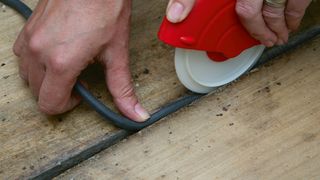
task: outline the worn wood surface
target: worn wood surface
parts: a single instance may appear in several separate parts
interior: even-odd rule
[[[255,72],[241,79],[227,88],[222,92],[207,97],[174,115],[169,117],[164,121],[133,136],[72,169],[56,179],[210,179],[320,179],[320,92],[320,38],[291,53],[285,55]]]
[[[94,158],[103,157],[96,163],[107,169],[103,172],[96,166],[88,167],[89,161],[76,168],[64,177],[79,177],[98,178],[94,175],[96,171],[102,178],[107,177],[107,173],[114,177],[126,177],[143,177],[160,176],[173,177],[174,166],[184,166],[188,168],[177,167],[179,175],[189,175],[190,166],[186,163],[194,164],[202,161],[215,167],[211,162],[202,160],[210,156],[224,157],[231,161],[224,161],[227,172],[228,163],[241,163],[250,162],[249,154],[239,155],[243,151],[233,151],[238,147],[245,151],[247,139],[251,134],[256,140],[248,139],[248,143],[258,149],[266,146],[267,140],[266,134],[257,134],[244,133],[236,140],[237,131],[230,131],[228,119],[234,123],[233,127],[242,132],[247,129],[237,128],[238,122],[248,122],[242,126],[250,128],[255,127],[253,123],[259,125],[260,121],[249,121],[253,115],[244,113],[254,113],[258,117],[269,118],[270,122],[263,120],[267,125],[262,133],[270,133],[269,126],[273,127],[277,119],[265,114],[270,111],[263,111],[262,105],[271,106],[268,102],[270,98],[264,99],[267,93],[259,98],[250,98],[251,94],[244,94],[248,88],[254,90],[264,86],[271,73],[283,64],[278,64],[258,73],[262,80],[258,78],[247,78],[242,82],[222,93],[221,97],[224,101],[218,102],[214,100],[217,96],[211,97],[192,109],[186,109],[171,119],[143,132],[143,136],[134,137],[126,144],[122,144]],[[18,59],[13,55],[11,48],[16,36],[24,23],[24,19],[8,8],[0,9],[0,15],[0,146],[0,179],[15,179],[35,176],[52,169],[61,167],[66,160],[82,158],[83,153],[90,153],[91,147],[102,148],[108,147],[108,139],[123,137],[125,134],[103,120],[86,105],[82,104],[73,111],[58,117],[48,117],[38,112],[35,98],[33,98],[26,85],[19,77],[17,71]],[[133,6],[133,16],[130,51],[131,55],[131,67],[137,92],[144,106],[151,111],[180,96],[185,90],[176,78],[173,65],[173,50],[157,41],[156,33],[165,9],[167,0],[136,0]],[[229,142],[231,149],[214,149],[201,155],[201,146],[190,146],[193,151],[188,150],[188,144],[195,144],[201,136],[197,135],[207,123],[211,124],[206,128],[216,128],[221,131],[211,143],[220,142],[209,147]],[[112,107],[111,99],[105,88],[102,71],[98,66],[92,66],[83,76],[89,83],[90,89],[103,101]],[[223,117],[216,119],[215,113],[220,113],[223,103],[227,102],[224,97],[236,97],[239,92],[243,98],[247,97],[247,103],[251,108],[253,102],[259,102],[256,110],[248,110],[242,106],[245,110],[238,109],[240,113],[234,113],[229,119],[226,113]],[[286,107],[282,104],[273,111],[282,111],[281,108],[287,108],[298,109],[296,104],[302,103],[305,108],[297,115],[287,111],[287,116],[292,116],[295,123],[295,117],[304,120],[300,115],[304,114],[310,122],[315,123],[314,118],[307,109],[303,99],[292,96],[293,101],[281,96],[281,103],[291,102],[292,106]],[[306,123],[293,126],[284,126],[288,131],[296,126],[301,125],[300,133],[292,134],[281,131],[288,139],[293,141],[308,130],[306,126],[315,126],[318,124]],[[319,6],[313,5],[304,27],[308,27],[319,21],[318,10]],[[300,85],[292,82],[295,87],[312,99],[312,104],[316,106],[316,93],[305,94],[312,90],[310,85],[303,91]],[[311,160],[316,150],[311,145],[317,141],[312,141],[304,146],[311,155],[307,155]],[[302,75],[310,75],[308,67],[317,68],[312,64],[304,64],[305,68]],[[272,86],[272,89],[284,91],[289,84],[282,86]],[[219,154],[220,150],[237,153],[233,156],[225,157],[231,154]],[[37,0],[25,0],[33,8]],[[315,139],[319,136],[310,130],[310,139]],[[287,152],[284,148],[290,145],[284,146],[270,146]],[[293,148],[291,153],[287,157],[293,159],[292,153],[300,153]],[[253,165],[261,166],[262,161],[255,160]],[[282,136],[271,136],[282,143]],[[288,72],[287,76],[281,79],[284,83],[293,70]],[[311,79],[305,79],[316,85],[315,76]],[[292,68],[300,68],[300,63],[295,63]],[[304,155],[301,158],[293,161],[297,163],[302,162]],[[129,156],[136,151],[135,157],[130,160]],[[292,93],[297,94],[296,88],[291,87]],[[201,168],[207,164],[198,164],[196,168]],[[311,163],[305,163],[313,168],[318,168]],[[215,124],[218,120],[226,124]],[[298,56],[306,60],[308,56]],[[187,132],[195,132],[191,137]],[[79,169],[86,167],[81,174]],[[208,120],[213,117],[212,125]],[[317,107],[309,105],[311,110]],[[201,111],[203,116],[196,116]],[[223,132],[228,136],[222,138]],[[174,160],[180,163],[169,163]],[[300,76],[292,74],[296,76],[298,82]],[[251,87],[251,83],[259,83]],[[241,157],[248,161],[240,161]],[[183,129],[189,124],[189,129]],[[260,158],[256,153],[254,158]],[[271,157],[270,154],[261,157]],[[228,169],[232,172],[238,169]],[[296,173],[309,172],[305,170]],[[189,154],[191,159],[185,158]],[[220,128],[225,125],[227,129]],[[317,158],[309,161],[315,162]],[[228,130],[228,135],[223,130]],[[210,133],[203,136],[209,137]],[[150,163],[160,164],[155,166]],[[286,122],[292,119],[286,118]],[[124,170],[124,164],[128,164]],[[212,110],[203,111],[207,108]],[[159,155],[153,157],[154,153]],[[202,118],[206,114],[207,118]],[[180,157],[184,153],[188,154]]]
[[[59,179],[209,179],[304,179],[320,179],[320,158],[319,138],[320,134],[319,111],[320,106],[319,93],[320,70],[319,58],[320,52],[319,48],[320,38],[311,43],[291,53],[281,57],[259,70],[243,78],[220,93],[208,97],[168,118],[164,121],[133,136],[119,144],[99,154],[56,178]],[[301,30],[306,29],[320,22],[320,17],[318,13],[320,6],[320,1],[313,3],[307,12]]]
[[[0,179],[14,179],[24,177],[36,176],[50,169],[65,166],[64,161],[75,157],[81,158],[80,153],[96,145],[100,148],[108,145],[107,140],[116,137],[121,138],[124,134],[110,124],[104,121],[90,108],[83,103],[73,111],[58,117],[48,117],[40,113],[37,108],[35,99],[31,94],[25,83],[18,77],[18,60],[13,54],[11,48],[18,33],[25,21],[8,7],[0,8],[0,88]],[[186,91],[178,81],[175,75],[172,59],[173,50],[157,41],[156,34],[167,2],[158,0],[142,7],[141,1],[136,1],[134,5],[130,51],[131,55],[131,66],[137,93],[145,107],[151,111],[175,99]],[[102,70],[98,65],[93,65],[82,77],[88,81],[91,90],[103,101],[112,107],[111,99],[105,87]],[[35,6],[37,0],[25,0],[31,7]]]

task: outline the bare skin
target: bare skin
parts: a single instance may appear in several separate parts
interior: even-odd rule
[[[71,110],[80,102],[80,98],[72,94],[72,89],[81,71],[87,67],[93,61],[94,57],[98,57],[105,69],[106,82],[116,104],[120,111],[128,117],[136,121],[143,121],[149,118],[147,111],[141,106],[136,97],[131,82],[131,78],[129,69],[128,48],[129,23],[131,3],[129,0],[95,0],[94,3],[84,0],[71,0],[67,1],[59,0],[42,0],[38,4],[32,16],[26,24],[15,43],[14,48],[14,52],[20,59],[20,74],[23,79],[27,81],[33,93],[38,99],[39,109],[45,113],[51,115],[59,114]]]
[[[16,41],[13,49],[15,54],[20,58],[19,65],[20,75],[29,85],[33,93],[38,99],[39,109],[46,114],[53,115],[63,113],[72,109],[80,103],[80,98],[72,93],[73,86],[81,72],[97,57],[105,69],[105,77],[107,85],[119,110],[127,117],[139,122],[146,120],[151,116],[140,104],[136,98],[131,80],[129,68],[128,47],[129,25],[131,0],[97,0],[93,1],[81,0],[40,0],[33,14],[24,27]],[[243,24],[252,35],[263,44],[270,47],[276,44],[281,45],[288,41],[289,32],[297,29],[311,0],[288,0],[286,8],[276,8],[264,5],[262,0],[237,0],[236,10]],[[189,14],[196,0],[170,0],[167,10],[167,17],[171,22],[176,23],[183,21]]]
[[[287,43],[290,31],[294,31],[298,28],[307,8],[311,2],[311,0],[288,0],[286,7],[282,8],[273,7],[264,4],[264,0],[237,0],[236,7],[236,11],[242,23],[251,35],[253,37],[258,40],[267,47],[271,47],[275,45],[281,45]],[[193,6],[196,0],[170,0],[167,10],[167,17],[171,22],[176,23],[183,21],[187,17]]]

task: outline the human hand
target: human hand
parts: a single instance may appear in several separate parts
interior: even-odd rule
[[[149,118],[149,114],[140,104],[136,98],[131,80],[129,66],[128,49],[129,23],[131,7],[131,0],[97,0],[93,1],[81,0],[71,0],[67,1],[59,0],[52,1],[46,0],[41,0],[38,4],[34,12],[24,27],[16,41],[13,49],[15,54],[20,57],[19,66],[20,76],[27,81],[33,93],[38,99],[39,110],[51,115],[59,114],[71,110],[80,102],[80,98],[73,94],[72,90],[77,78],[84,69],[97,57],[104,67],[107,86],[113,97],[115,103],[121,112],[128,117],[136,121],[143,121]]]
[[[264,3],[264,0],[237,0],[236,7],[236,11],[242,23],[251,35],[253,37],[258,40],[267,47],[271,47],[275,45],[281,45],[287,43],[290,32],[295,30],[298,28],[307,8],[312,0],[288,0],[285,7],[276,7],[272,6],[267,3]],[[196,0],[170,0],[168,5],[167,12],[167,19],[173,23],[177,23],[183,21],[187,17],[191,10]]]

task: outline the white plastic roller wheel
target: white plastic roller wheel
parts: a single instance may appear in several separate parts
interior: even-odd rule
[[[206,52],[193,50],[183,49],[177,48],[175,54],[175,66],[178,77],[181,82],[185,87],[194,92],[199,93],[207,93],[214,90],[220,86],[227,84],[235,80],[250,69],[257,61],[260,57],[266,47],[259,45],[243,51],[240,55],[236,57],[223,62],[215,62],[209,59]]]

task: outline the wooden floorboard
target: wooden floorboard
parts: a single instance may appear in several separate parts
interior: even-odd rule
[[[301,120],[291,126],[285,126],[288,132],[292,127],[301,131],[291,135],[282,129],[275,129],[287,136],[273,135],[282,152],[288,153],[287,158],[292,159],[294,154],[301,158],[294,161],[294,166],[285,167],[300,176],[307,172],[311,175],[317,175],[318,166],[315,165],[318,159],[316,149],[312,146],[318,138],[314,118],[318,114],[313,110],[317,107],[315,92],[317,83],[313,82],[316,78],[308,71],[315,70],[318,66],[311,60],[301,64],[293,61],[287,59],[278,64],[263,70],[254,78],[248,77],[242,82],[225,90],[221,95],[209,97],[194,108],[185,110],[161,123],[163,127],[156,126],[148,129],[130,140],[93,158],[98,159],[95,166],[91,166],[89,161],[74,169],[63,177],[98,178],[95,172],[103,178],[110,176],[115,177],[173,177],[172,173],[177,173],[182,177],[201,169],[204,176],[208,175],[208,171],[217,168],[216,164],[211,164],[210,156],[222,156],[231,161],[221,161],[226,168],[223,173],[228,174],[228,165],[243,158],[238,167],[245,169],[244,174],[249,176],[253,169],[241,163],[250,162],[249,154],[245,154],[246,147],[257,141],[262,142],[253,146],[262,154],[260,147],[269,147],[264,144],[269,143],[270,147],[276,147],[265,137],[270,134],[269,126],[273,127],[278,120],[272,118],[279,115],[285,117],[293,115],[293,119],[287,118],[283,124],[290,120],[304,116],[312,123],[302,123]],[[17,179],[35,177],[46,177],[56,174],[78,162],[111,145],[110,142],[115,142],[127,135],[102,119],[86,105],[82,104],[73,111],[57,117],[47,117],[37,110],[36,101],[25,84],[18,76],[18,60],[11,51],[15,38],[24,23],[23,19],[7,7],[0,10],[0,158],[0,179]],[[186,91],[177,79],[173,65],[173,49],[159,42],[156,37],[157,30],[164,14],[167,1],[163,0],[134,1],[132,27],[130,47],[132,73],[136,90],[143,104],[148,110],[152,111],[182,95]],[[88,81],[91,91],[104,102],[114,108],[110,96],[107,92],[104,84],[102,70],[95,65],[84,73],[83,78]],[[291,70],[279,78],[284,85],[271,85],[272,90],[280,90],[285,91],[289,87],[288,93],[297,94],[289,100],[287,96],[281,96],[279,100],[274,100],[275,106],[271,103],[265,88],[272,75],[277,73],[277,68],[286,65],[284,61],[295,62],[291,67],[296,70],[304,69],[303,72]],[[200,131],[204,137],[204,141],[208,140],[209,134],[203,135],[209,130],[220,130],[222,134],[214,134],[214,139],[209,146],[221,148],[202,154],[201,148],[196,150],[191,145],[191,152],[188,146],[199,142]],[[225,111],[223,117],[216,117],[216,113],[220,114],[223,105],[228,97],[240,97],[248,100],[238,105],[245,110],[240,109],[232,115],[237,103],[228,112],[232,118],[225,120],[228,116]],[[318,12],[319,6],[314,5],[308,13],[308,18],[303,27],[309,27],[319,20]],[[306,75],[313,86],[309,85],[302,92],[301,84],[294,83],[294,76],[302,81],[302,75]],[[263,161],[266,165],[279,155],[284,163],[286,159],[271,150],[272,154],[265,154],[261,157],[272,159]],[[310,143],[297,143],[298,150],[284,151],[304,136]],[[258,89],[264,94],[259,98],[252,98],[250,93]],[[270,123],[265,119],[257,122],[252,120],[253,115],[264,117],[269,117]],[[296,98],[299,92],[310,98],[311,106],[304,99]],[[188,164],[186,169],[177,167],[176,172],[174,166],[184,166],[188,163],[200,166],[192,170]],[[282,111],[282,108],[292,108],[283,110],[288,114],[277,113],[270,117],[269,112]],[[305,151],[308,162],[297,154]],[[25,0],[33,8],[37,0]],[[209,117],[203,119],[194,114],[201,113]],[[280,146],[286,140],[282,139],[287,137],[290,143]],[[252,162],[261,167],[262,160]],[[302,105],[304,110],[297,111],[297,105]],[[248,107],[262,109],[261,111],[252,111]],[[309,56],[301,56],[297,53],[301,59],[308,60]],[[226,148],[217,145],[228,144],[231,148]],[[242,123],[245,129],[235,128]],[[189,154],[191,159],[180,160]],[[257,154],[249,148],[253,156],[257,158]],[[274,171],[275,165],[266,170]],[[260,133],[259,126],[266,131]],[[233,127],[240,131],[229,131]],[[279,162],[278,167],[283,167],[283,163]],[[224,101],[214,101],[219,97]],[[196,133],[190,136],[187,131]],[[226,137],[221,136],[229,130]],[[250,139],[251,135],[257,138],[254,140]],[[251,131],[256,128],[256,135]],[[238,146],[241,151],[234,151]],[[268,110],[262,111],[265,105]],[[291,68],[285,68],[280,71],[284,71]],[[182,153],[187,153],[179,159]],[[311,44],[308,48],[315,48]],[[285,102],[291,106],[284,106]],[[219,155],[221,151],[227,153]],[[172,165],[171,161],[178,161]],[[196,163],[202,161],[207,164]],[[231,128],[229,123],[234,123]],[[246,134],[247,127],[250,131]],[[291,85],[283,82],[291,82]],[[136,153],[132,159],[132,153]],[[203,167],[209,167],[206,171]],[[293,174],[282,174],[289,176]],[[268,134],[258,134],[264,132]]]
[[[277,59],[256,71],[244,77],[221,92],[207,97],[152,127],[148,128],[124,141],[102,152],[60,176],[56,179],[291,179],[320,179],[320,173],[320,92],[320,38],[296,50]]]
[[[212,95],[156,125],[97,155],[60,176],[56,179],[192,179],[233,179],[319,179],[319,125],[318,121],[320,117],[319,110],[319,51],[320,39],[280,58],[257,72],[245,77],[218,94]],[[319,9],[319,2],[314,2],[307,12],[301,30],[305,30],[320,22]]]
[[[18,77],[18,60],[13,54],[11,49],[15,39],[24,23],[23,19],[8,7],[0,9],[0,90],[0,179],[12,179],[34,177],[60,172],[71,164],[89,156],[97,151],[109,146],[108,140],[115,142],[126,134],[105,121],[85,104],[80,105],[73,111],[57,117],[48,117],[38,111],[36,104],[36,100],[31,94],[26,84]],[[173,50],[157,41],[156,34],[162,18],[160,14],[164,15],[166,1],[155,1],[145,6],[141,6],[141,2],[137,1],[134,5],[130,48],[131,58],[131,67],[133,74],[136,91],[144,106],[151,112],[163,105],[177,98],[186,91],[176,78],[172,60]],[[105,103],[114,108],[110,97],[105,86],[102,69],[97,65],[93,65],[84,73],[83,77],[89,84],[90,90]],[[35,6],[37,0],[25,0],[31,7]]]

